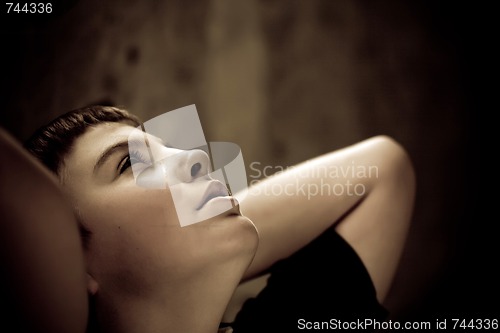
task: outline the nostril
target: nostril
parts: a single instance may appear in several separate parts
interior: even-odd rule
[[[201,163],[197,162],[198,163],[193,164],[191,168],[191,177],[193,177],[193,178],[198,174],[201,169]]]

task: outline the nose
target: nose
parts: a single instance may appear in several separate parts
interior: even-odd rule
[[[207,154],[203,150],[197,149],[186,151],[179,151],[170,156],[156,162],[152,165],[138,172],[134,175],[136,179],[136,183],[141,186],[148,188],[156,188],[160,189],[181,183],[188,183],[192,182],[196,179],[204,176],[208,179],[209,166],[210,160]]]
[[[175,172],[177,177],[179,181],[184,182],[191,182],[200,177],[207,175],[209,170],[209,158],[208,154],[203,151],[204,150],[196,149],[194,150],[184,151],[180,153],[176,156],[178,159],[178,163]]]

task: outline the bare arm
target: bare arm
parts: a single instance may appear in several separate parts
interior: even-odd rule
[[[384,136],[378,136],[338,151],[324,155],[267,179],[251,188],[248,195],[241,204],[242,212],[250,218],[257,226],[261,239],[256,256],[245,277],[250,278],[259,274],[275,262],[290,255],[311,241],[328,228],[333,227],[350,243],[364,263],[374,283],[379,301],[383,300],[389,289],[402,252],[412,213],[415,185],[413,169],[406,152],[393,140]]]
[[[76,222],[72,212],[60,192],[55,178],[22,149],[18,143],[0,128],[0,152],[2,156],[0,166],[0,257],[2,261],[1,283],[2,323],[3,327],[15,327],[18,331],[41,332],[85,332],[87,316],[87,296],[83,256]]]

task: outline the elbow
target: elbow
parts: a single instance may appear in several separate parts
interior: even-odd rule
[[[380,135],[371,139],[378,148],[379,149],[380,163],[380,180],[391,184],[399,188],[410,196],[412,201],[414,196],[416,188],[416,175],[414,166],[410,155],[403,145],[390,136]]]

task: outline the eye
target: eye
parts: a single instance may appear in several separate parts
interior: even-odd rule
[[[120,161],[120,163],[118,167],[120,175],[121,174],[123,174],[127,169],[131,167],[132,163],[131,160],[130,155],[126,155],[124,159]]]
[[[131,154],[127,154],[120,162],[118,166],[119,172],[119,174],[122,174],[128,170],[129,168],[138,163],[147,164],[148,162],[140,152],[136,151],[132,152],[129,153]]]

